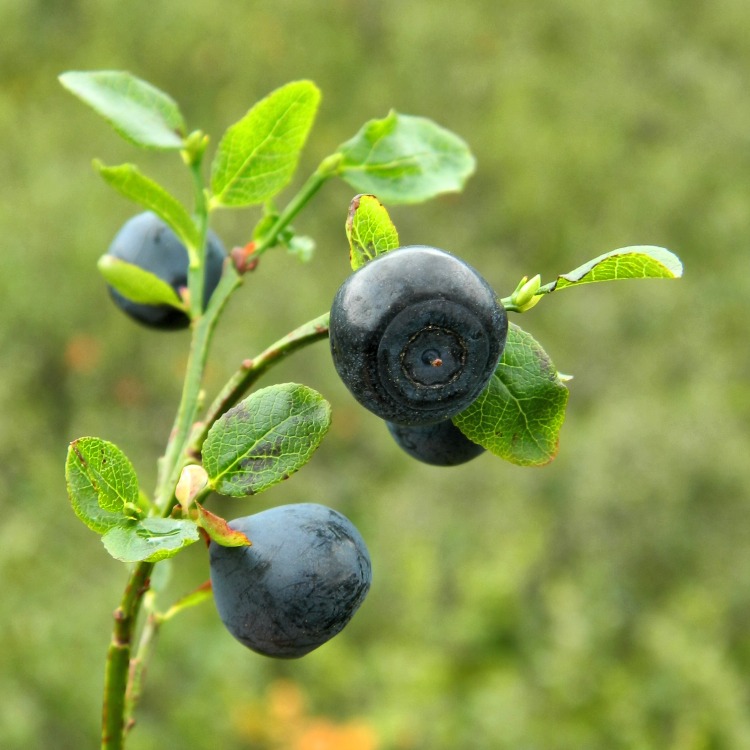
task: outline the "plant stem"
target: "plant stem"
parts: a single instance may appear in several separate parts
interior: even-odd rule
[[[125,720],[124,727],[125,735],[134,725],[133,713],[141,695],[143,682],[148,662],[160,628],[162,620],[155,612],[149,611],[140,636],[137,652],[130,662],[128,682],[125,697],[124,716]]]
[[[142,601],[149,588],[149,579],[154,563],[142,562],[136,565],[127,584],[121,603],[115,612],[112,638],[107,657],[104,692],[102,750],[121,750],[140,694],[144,666],[161,622],[152,612],[144,625],[137,657],[131,660],[132,643]],[[162,460],[157,500],[158,506],[164,516],[168,515],[174,503],[174,488],[185,461],[198,404],[198,397],[210,339],[216,320],[229,296],[241,280],[229,266],[204,316],[199,318],[194,328],[191,350],[180,406],[167,452]],[[238,402],[246,390],[278,359],[313,342],[327,337],[329,313],[325,313],[301,326],[277,341],[252,360],[246,361],[221,392],[209,411],[209,417],[192,447],[200,447],[210,425],[231,406]]]
[[[186,609],[195,606],[211,596],[211,586],[210,581],[206,581],[194,590],[177,601],[164,613],[157,612],[154,607],[155,594],[152,590],[144,591],[142,608],[147,611],[147,617],[139,637],[137,652],[130,660],[123,714],[123,733],[125,737],[135,723],[133,719],[134,710],[140,699],[147,668],[161,628],[162,624]]]
[[[190,170],[194,188],[194,219],[197,230],[197,246],[188,245],[189,264],[188,269],[189,308],[191,320],[197,319],[203,313],[203,303],[205,280],[206,241],[208,228],[209,206],[202,173],[202,163],[208,139],[201,131],[195,131],[186,139],[182,153],[183,160]]]
[[[238,287],[242,280],[228,262],[220,282],[205,313],[193,321],[193,333],[181,400],[166,452],[161,461],[156,497],[156,507],[163,516],[167,516],[174,504],[174,489],[185,461],[186,450],[199,406],[200,391],[211,338],[218,318],[231,293]],[[135,566],[128,582],[120,605],[116,611],[111,643],[108,651],[105,676],[103,708],[102,750],[119,750],[123,747],[126,717],[131,715],[139,693],[132,685],[128,696],[128,686],[131,669],[130,659],[132,642],[143,597],[148,590],[153,563],[141,562]]]
[[[195,183],[196,216],[200,246],[191,249],[188,279],[192,333],[190,350],[180,403],[164,456],[160,459],[155,501],[156,511],[166,518],[175,504],[174,490],[188,456],[200,401],[203,378],[209,347],[217,321],[229,297],[243,281],[227,259],[220,282],[204,312],[203,305],[205,255],[209,208],[200,170],[202,152],[189,163]],[[143,599],[149,588],[149,579],[154,563],[140,562],[133,569],[119,606],[115,611],[112,637],[106,660],[104,690],[101,750],[121,750],[140,694],[145,662],[161,624],[159,618],[152,612],[144,625],[137,657],[131,660],[132,644]],[[278,358],[315,340],[327,336],[328,314],[301,327],[279,341],[250,363],[245,363],[216,401],[218,412],[209,409],[209,414],[215,414],[209,425],[224,411],[238,401],[244,391]],[[261,253],[278,242],[279,235],[334,172],[338,163],[335,156],[324,160],[257,245],[256,252]]]
[[[196,420],[203,377],[210,341],[219,316],[230,295],[241,283],[241,278],[227,260],[220,282],[213,294],[206,312],[193,322],[193,335],[180,404],[165,455],[161,460],[159,481],[157,490],[156,505],[165,516],[171,510],[174,489],[185,461],[186,454],[193,425]]]
[[[191,443],[191,450],[198,452],[211,426],[229,409],[238,403],[250,387],[279,359],[316,341],[327,338],[328,332],[329,313],[325,313],[304,324],[278,340],[254,358],[245,360],[218,395],[210,407],[198,433],[194,437]]]
[[[199,245],[191,254],[191,261],[188,268],[188,286],[190,294],[190,307],[191,319],[195,320],[202,314],[205,283],[206,249],[208,225],[208,205],[202,179],[200,161],[190,165],[194,183],[195,201],[196,208],[195,213],[195,219],[197,223],[199,241]]]
[[[279,234],[284,230],[327,180],[335,174],[338,164],[337,153],[323,160],[314,173],[309,177],[300,190],[291,200],[268,231],[257,241],[253,252],[253,256],[258,256],[278,243]]]
[[[149,585],[149,579],[154,563],[142,562],[137,564],[130,576],[120,604],[114,613],[114,624],[111,643],[108,650],[105,673],[101,746],[102,750],[121,750],[124,741],[126,692],[130,670],[130,658],[133,636],[141,603]]]

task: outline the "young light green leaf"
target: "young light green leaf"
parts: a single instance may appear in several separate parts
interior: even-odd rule
[[[287,251],[298,260],[303,263],[307,263],[311,260],[314,254],[316,246],[315,241],[312,237],[296,234],[292,231],[288,236],[285,235],[281,237],[282,244],[286,247]]]
[[[199,242],[199,233],[194,221],[184,206],[161,185],[142,174],[134,164],[126,164],[109,167],[96,160],[93,164],[104,180],[127,198],[154,212],[172,228],[184,245],[196,248]]]
[[[203,463],[215,491],[224,495],[239,497],[258,493],[283,480],[303,466],[309,459],[330,427],[330,405],[314,390],[302,385],[287,383],[260,389],[228,411],[211,427],[202,448]]]
[[[346,224],[346,233],[350,247],[350,261],[352,269],[356,270],[370,260],[389,251],[399,247],[399,239],[397,231],[387,211],[381,202],[373,195],[357,195],[350,203]]]
[[[316,245],[314,239],[308,236],[297,234],[292,224],[287,224],[281,231],[276,233],[274,245],[280,244],[286,248],[289,253],[304,263],[309,262],[313,257]],[[280,215],[273,201],[269,200],[265,202],[263,215],[256,225],[253,231],[253,239],[262,245],[265,239],[265,235],[273,229]]]
[[[198,503],[196,503],[197,517],[197,523],[207,533],[210,538],[218,544],[229,547],[246,546],[251,545],[251,542],[243,532],[231,528],[225,519],[210,512]]]
[[[135,470],[125,454],[114,444],[94,437],[82,437],[72,442],[69,447],[66,462],[66,482],[69,498],[75,513],[88,527],[100,534],[139,514],[139,488]]]
[[[549,357],[532,336],[511,323],[505,349],[497,368],[485,390],[472,405],[452,420],[470,440],[478,443],[494,454],[518,465],[543,465],[552,460],[557,453],[559,434],[564,418],[568,391]]]
[[[200,604],[212,598],[212,588],[210,580],[208,580],[178,600],[165,612],[160,616],[160,620],[164,622],[171,619],[184,610]],[[163,565],[159,565],[157,570],[163,567]]]
[[[126,523],[112,528],[103,535],[102,542],[111,556],[118,560],[129,563],[142,561],[155,562],[174,556],[183,548],[199,540],[200,536],[196,523],[191,520],[153,517]]]
[[[387,204],[424,202],[442,193],[460,191],[475,168],[475,160],[467,145],[461,138],[430,120],[391,111],[384,119],[370,121],[351,139],[339,147],[340,160],[337,173],[358,192],[374,194]]]
[[[98,261],[98,268],[108,284],[129,300],[140,304],[159,305],[166,304],[185,312],[186,307],[172,286],[157,276],[139,267],[108,254],[104,254]]]
[[[182,148],[186,130],[184,120],[176,102],[165,93],[152,85],[124,71],[105,71],[92,72],[72,71],[62,74],[59,79],[63,86],[87,104],[108,121],[122,137],[140,147],[161,150],[174,150]]]
[[[277,221],[280,215],[273,201],[269,200],[264,204],[263,215],[258,221],[253,230],[253,239],[257,241],[262,239],[266,233],[270,231]]]
[[[575,285],[595,282],[637,278],[681,278],[683,270],[682,263],[676,255],[664,248],[656,246],[631,246],[612,251],[599,256],[568,273],[562,274],[553,282],[542,287],[542,291],[550,292]]]
[[[303,80],[290,83],[276,90],[259,102],[240,120],[227,130],[219,145],[211,170],[211,206],[239,207],[262,203],[283,189],[293,176],[302,149],[314,120],[320,99],[320,92],[312,82]]]

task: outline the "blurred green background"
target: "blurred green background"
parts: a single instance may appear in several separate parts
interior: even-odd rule
[[[112,164],[133,160],[187,199],[191,188],[175,155],[138,153],[59,86],[55,76],[67,69],[125,68],[173,94],[193,126],[217,137],[259,98],[290,79],[311,78],[325,94],[295,185],[366,120],[397,110],[432,118],[464,137],[478,158],[478,170],[463,194],[392,211],[403,242],[433,244],[462,255],[504,295],[528,272],[549,279],[600,253],[629,244],[658,244],[678,252],[686,266],[685,280],[632,282],[560,292],[521,319],[563,371],[575,375],[558,459],[543,469],[521,469],[487,456],[450,471],[415,464],[395,447],[380,421],[357,406],[335,376],[325,343],[292,357],[273,373],[274,380],[298,380],[321,390],[334,406],[333,429],[309,466],[260,498],[210,505],[228,518],[283,502],[323,501],[352,517],[369,543],[376,577],[368,600],[343,634],[301,661],[278,663],[247,652],[224,631],[210,603],[185,613],[163,629],[130,747],[283,750],[604,749],[704,750],[750,748],[750,502],[748,462],[750,407],[748,332],[750,189],[750,10],[746,0],[559,0],[379,1],[203,3],[186,0],[0,0],[0,230],[5,243],[0,256],[0,470],[3,482],[0,528],[0,748],[80,748],[97,746],[103,660],[125,572],[71,512],[64,489],[63,462],[70,439],[94,434],[122,446],[148,489],[177,404],[188,335],[163,335],[135,327],[110,304],[94,263],[123,221],[138,210],[107,188],[89,165],[94,156]],[[318,240],[317,256],[306,266],[278,250],[268,255],[231,304],[208,370],[211,395],[242,360],[325,309],[349,270],[343,224],[352,190],[340,182],[328,184],[295,226]],[[206,552],[197,544],[176,559],[169,600],[207,578]],[[229,246],[248,240],[256,212],[220,213],[214,225]]]

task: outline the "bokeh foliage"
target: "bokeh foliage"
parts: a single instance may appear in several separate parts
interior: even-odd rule
[[[745,0],[673,0],[432,3],[422,0],[225,3],[3,0],[0,54],[0,201],[2,314],[0,318],[1,601],[0,746],[77,748],[95,745],[109,618],[124,580],[123,571],[73,515],[65,497],[62,465],[69,440],[96,434],[123,447],[148,487],[176,405],[187,339],[136,329],[110,305],[94,264],[122,222],[137,210],[107,188],[89,164],[94,156],[112,164],[133,160],[133,151],[56,83],[62,70],[122,68],[154,82],[180,102],[189,124],[217,137],[256,100],[288,80],[311,78],[324,92],[319,117],[303,159],[301,176],[369,119],[395,109],[434,119],[464,137],[477,156],[477,172],[464,194],[392,211],[402,242],[432,244],[460,254],[507,295],[522,275],[541,272],[544,282],[605,250],[640,243],[669,247],[686,262],[681,282],[629,282],[555,294],[522,320],[573,382],[559,457],[543,470],[513,467],[487,457],[445,472],[413,463],[393,445],[382,423],[356,406],[335,377],[324,343],[296,355],[277,370],[275,380],[299,380],[322,392],[333,404],[333,427],[310,465],[259,500],[219,501],[209,507],[229,517],[283,502],[325,502],[352,517],[371,547],[375,577],[370,597],[344,634],[300,662],[275,663],[247,653],[224,632],[210,604],[185,613],[165,627],[147,685],[132,748],[302,748],[276,695],[292,684],[291,703],[303,695],[310,715],[344,729],[365,727],[357,743],[391,749],[508,748],[693,750],[750,747],[750,498],[747,460],[750,419],[747,234],[750,229],[750,11]],[[270,252],[232,304],[215,349],[208,385],[216,390],[241,361],[324,309],[349,270],[344,222],[352,192],[342,183],[328,185],[296,226],[319,241],[313,264],[304,266],[281,251]],[[196,545],[179,557],[172,586],[179,595],[208,577],[205,552]],[[150,153],[138,163],[184,197],[191,190],[175,157]],[[255,213],[222,213],[215,227],[229,245],[248,241]]]

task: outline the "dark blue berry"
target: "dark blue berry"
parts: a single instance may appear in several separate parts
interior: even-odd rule
[[[231,634],[247,647],[261,654],[282,658],[301,657],[324,643],[342,630],[362,603],[371,584],[371,563],[364,540],[351,522],[337,511],[321,505],[305,503],[281,506],[231,521],[230,526],[245,533],[252,543],[250,547],[224,547],[212,542],[210,546],[210,569],[214,597],[220,617]]]
[[[171,285],[176,292],[187,286],[188,256],[186,248],[167,224],[152,212],[144,212],[132,218],[124,224],[114,239],[108,250],[109,255],[137,266],[152,273]],[[132,318],[142,324],[156,329],[171,330],[188,327],[190,321],[185,313],[168,305],[150,305],[137,303],[127,299],[110,286],[109,291],[116,305]],[[217,235],[209,230],[206,254],[204,307],[220,280],[226,252]]]
[[[345,385],[363,406],[387,421],[407,425],[429,424],[446,420],[463,410],[477,398],[492,376],[506,341],[508,324],[506,313],[489,284],[468,264],[445,251],[425,246],[409,246],[392,251],[369,262],[349,277],[339,289],[333,301],[330,317],[330,341],[334,364]]]
[[[484,448],[468,439],[449,419],[435,424],[410,426],[387,423],[388,429],[399,446],[412,457],[425,463],[437,466],[455,466],[470,461],[484,452]]]

